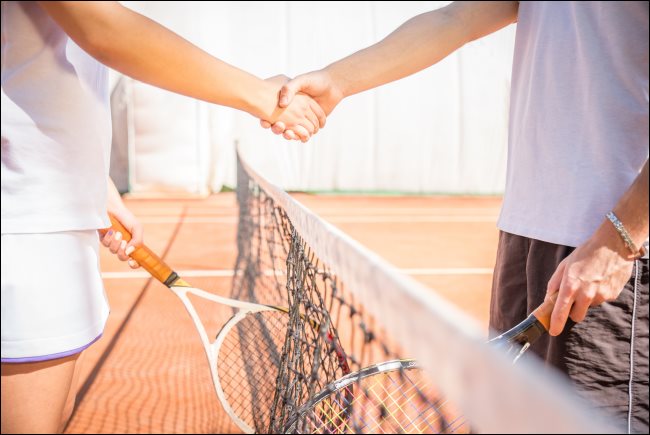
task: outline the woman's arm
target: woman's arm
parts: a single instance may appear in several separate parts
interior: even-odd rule
[[[306,95],[300,96],[298,105],[284,109],[277,107],[279,86],[262,80],[212,56],[161,25],[115,2],[42,1],[40,5],[80,47],[105,65],[136,79],[167,90],[216,104],[227,106],[248,112],[254,116],[271,122],[286,120],[288,128],[303,126],[311,135],[325,123],[325,115],[318,105]]]

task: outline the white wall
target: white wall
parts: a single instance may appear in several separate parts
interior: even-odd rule
[[[131,100],[127,105],[131,131],[129,144],[131,190],[138,192],[178,189],[203,193],[208,186],[217,191],[223,183],[233,185],[235,181],[234,142],[239,141],[256,167],[288,189],[311,190],[382,190],[415,192],[488,193],[501,192],[504,187],[508,104],[514,33],[512,26],[484,39],[473,42],[429,69],[395,83],[345,99],[329,117],[327,127],[307,144],[289,143],[260,128],[257,120],[247,114],[198,102],[126,80]],[[282,73],[290,76],[318,68],[378,41],[414,15],[448,4],[441,2],[124,2],[129,6],[171,28],[215,56],[263,78]]]

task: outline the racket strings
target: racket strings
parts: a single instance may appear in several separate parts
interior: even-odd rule
[[[225,337],[218,354],[217,370],[219,374],[220,384],[226,399],[235,414],[249,425],[257,430],[264,430],[258,423],[269,419],[269,404],[275,393],[275,379],[282,355],[282,343],[286,329],[286,314],[276,311],[264,311],[256,313],[249,313],[238,322]]]
[[[287,324],[277,349],[280,353],[279,361],[274,361],[277,377],[265,376],[264,380],[274,391],[263,412],[256,412],[253,426],[257,432],[280,433],[290,432],[343,433],[372,431],[373,427],[386,427],[398,432],[441,431],[448,423],[444,409],[440,411],[427,390],[405,379],[392,379],[393,386],[372,387],[361,379],[319,403],[319,417],[313,413],[296,420],[301,409],[336,381],[348,374],[380,362],[397,359],[401,356],[400,346],[389,338],[380,324],[390,324],[392,319],[375,319],[365,313],[363,306],[306,244],[283,209],[244,172],[239,174],[247,188],[238,190],[240,213],[238,240],[240,255],[235,276],[232,297],[258,303],[287,307]],[[252,354],[263,347],[249,345],[241,349],[242,357],[254,361]],[[270,340],[268,336],[258,335],[255,339]],[[261,400],[267,400],[266,390]]]
[[[423,392],[431,389],[427,381],[421,377],[419,370],[410,370],[410,375],[395,372],[387,374],[381,373],[356,382],[352,384],[354,400],[350,403],[342,392],[338,391],[322,401],[305,416],[303,422],[296,427],[298,433],[449,433],[458,429],[460,425],[448,422],[446,414],[450,416],[455,412],[451,409],[447,409],[447,402],[432,403],[423,396]]]

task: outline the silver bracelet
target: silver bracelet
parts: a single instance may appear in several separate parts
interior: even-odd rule
[[[622,223],[611,210],[606,216],[613,225],[621,237],[626,246],[631,253],[636,257],[642,257],[646,255],[645,246],[639,249],[634,243],[631,238],[629,234]]]

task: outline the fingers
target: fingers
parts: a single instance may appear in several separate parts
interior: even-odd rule
[[[135,260],[129,257],[136,247],[141,245],[143,242],[143,227],[138,220],[131,229],[132,237],[127,246],[124,252],[125,259],[118,254],[118,258],[123,261],[126,260],[129,266],[133,269],[137,269],[139,265]]]
[[[319,129],[320,122],[318,118],[314,112],[310,110],[309,110],[304,114],[307,119],[311,124],[312,128],[310,131],[310,136],[312,136],[318,133]]]
[[[325,112],[318,103],[312,99],[309,104],[313,112],[316,116],[318,120],[318,125],[320,128],[324,128],[326,121],[327,118]]]
[[[136,247],[143,244],[143,234],[144,230],[143,225],[138,221],[134,221],[129,229],[131,233],[131,239],[128,244],[128,246],[132,246]]]
[[[130,239],[128,243],[122,233],[111,228],[105,233],[100,242],[105,246],[122,261],[127,261],[130,267],[134,269],[139,267],[138,263],[129,256],[135,251],[136,247],[142,245],[144,228],[140,221],[127,210],[112,211],[113,217],[119,221],[130,234]]]
[[[573,297],[574,297],[575,290],[569,288],[563,283],[561,286],[558,297],[551,316],[551,322],[549,330],[549,334],[552,336],[557,336],[562,332],[565,326],[574,301]]]
[[[285,124],[281,121],[276,122],[275,124],[271,124],[270,122],[263,120],[260,121],[260,126],[265,129],[271,129],[273,133],[277,135],[281,135],[286,129],[286,128]]]
[[[127,261],[128,265],[133,269],[137,269],[140,265],[135,261],[128,256],[135,250],[135,246],[130,243],[127,243],[122,234],[123,233],[110,229],[101,240],[101,243],[105,246],[122,261]],[[140,241],[142,237],[140,232]]]
[[[294,79],[283,85],[280,91],[279,102],[279,107],[288,107],[297,92],[301,90],[303,86],[303,80],[300,76]]]
[[[283,137],[287,140],[299,140],[298,136],[291,130],[285,130],[283,134]]]
[[[281,121],[279,121],[272,125],[272,130],[274,134],[279,135],[283,133],[286,129],[286,128],[285,124]]]
[[[305,143],[310,139],[311,135],[307,128],[308,127],[306,127],[302,125],[297,125],[292,128],[294,134],[297,135],[301,142]]]
[[[574,322],[578,323],[584,320],[586,316],[588,310],[592,303],[593,297],[590,293],[581,292],[577,296],[573,305],[570,311],[569,316]]]
[[[549,334],[553,336],[557,335],[563,330],[571,307],[572,301],[571,295],[567,295],[567,289],[562,287],[565,269],[566,269],[566,259],[560,263],[547,284],[546,300],[557,291],[559,294],[552,313]]]
[[[111,229],[106,234],[102,239],[102,244],[108,248],[112,253],[117,255],[120,260],[125,261],[129,258],[125,251],[127,247],[127,242],[123,238],[122,233]]]

